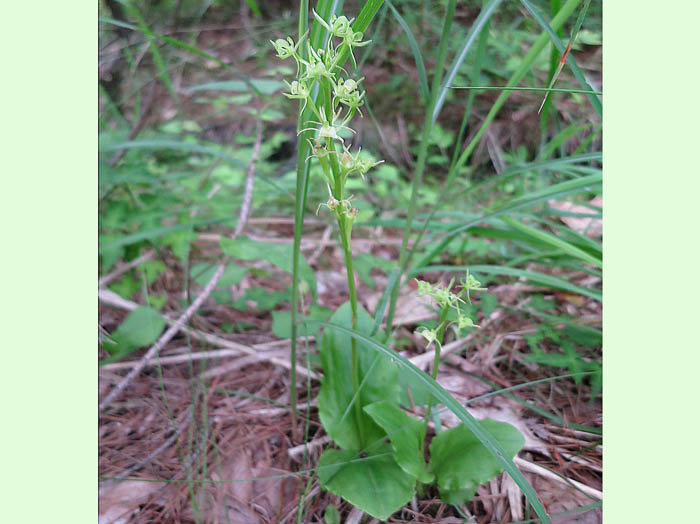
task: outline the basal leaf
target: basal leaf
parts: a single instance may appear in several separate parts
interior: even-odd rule
[[[380,401],[364,407],[364,411],[370,415],[377,424],[385,430],[391,442],[395,460],[404,471],[424,483],[431,483],[434,479],[434,475],[426,470],[423,447],[425,436],[425,426],[422,421],[409,416],[394,404],[384,401]]]
[[[414,494],[415,477],[406,473],[396,462],[388,445],[384,444],[381,448],[362,457],[356,452],[331,449],[325,451],[320,458],[317,471],[321,485],[327,490],[339,496],[378,520],[385,520],[409,501]]]
[[[114,355],[123,355],[144,346],[149,345],[155,341],[163,330],[164,325],[164,321],[159,312],[150,307],[141,306],[131,311],[122,324],[109,336],[114,343],[106,342],[104,346],[108,351]]]
[[[479,485],[491,479],[504,470],[494,457],[464,424],[439,433],[432,441],[430,447],[430,471],[435,474],[441,499],[449,504],[460,505],[471,499]],[[511,459],[524,446],[524,438],[514,427],[506,423],[486,419],[478,424],[489,433],[501,444]]]
[[[414,405],[417,406],[424,406],[428,404],[431,394],[430,390],[425,386],[426,385],[413,375],[402,370],[399,371],[400,395],[400,402],[402,406],[409,408]]]
[[[363,449],[367,443],[372,443],[385,437],[386,433],[367,413],[360,411],[359,422],[353,406],[354,398],[351,374],[352,365],[351,354],[351,337],[335,330],[326,329],[321,340],[320,350],[322,366],[324,373],[318,398],[319,416],[324,427],[333,440],[343,449],[357,451]],[[359,380],[360,392],[358,401],[361,407],[382,400],[398,404],[398,392],[397,367],[385,356],[374,351],[365,343],[358,341],[357,348],[359,367]],[[350,303],[344,303],[329,321],[351,329],[352,321]],[[366,311],[360,307],[358,311],[358,327],[357,332],[369,337],[373,327],[373,320]]]

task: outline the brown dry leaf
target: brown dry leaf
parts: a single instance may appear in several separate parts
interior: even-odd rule
[[[594,237],[601,235],[603,231],[602,219],[598,219],[583,217],[571,217],[565,216],[563,217],[557,217],[564,223],[579,233]],[[576,204],[569,201],[549,201],[549,206],[560,211],[585,214],[592,214],[592,210],[585,206]],[[597,196],[588,203],[598,207],[602,207],[602,197]]]
[[[200,517],[207,522],[227,522],[233,524],[264,524],[277,522],[280,498],[285,501],[293,501],[298,492],[298,479],[279,479],[251,480],[255,478],[278,476],[288,472],[270,466],[264,455],[257,457],[248,449],[241,449],[235,453],[222,464],[221,475],[214,473],[210,476],[215,482],[216,489],[202,490],[197,494],[197,503]],[[193,517],[190,509],[187,515]]]
[[[98,524],[125,524],[131,521],[132,517],[140,511],[139,506],[147,502],[151,495],[163,487],[160,483],[151,481],[157,479],[142,479],[144,480],[113,481],[103,482],[98,493]]]

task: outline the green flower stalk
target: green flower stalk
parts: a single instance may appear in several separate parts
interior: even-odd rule
[[[363,33],[353,31],[351,25],[354,19],[334,15],[326,22],[313,10],[315,19],[328,30],[330,36],[323,48],[314,49],[309,42],[305,41],[306,59],[298,53],[306,38],[306,34],[296,43],[289,37],[271,42],[280,59],[294,58],[297,66],[297,78],[290,83],[285,82],[289,91],[283,94],[288,98],[300,100],[303,110],[308,106],[317,119],[305,121],[299,133],[314,131],[315,138],[310,141],[312,156],[319,162],[329,194],[328,202],[319,204],[317,214],[324,206],[335,216],[339,231],[346,267],[348,288],[352,314],[352,327],[357,330],[357,315],[358,307],[354,275],[351,242],[352,227],[359,214],[357,208],[351,204],[352,196],[346,196],[345,187],[349,175],[359,175],[363,178],[370,169],[380,163],[362,159],[359,150],[353,155],[340,135],[341,131],[356,133],[349,125],[356,113],[362,114],[359,108],[364,104],[365,93],[359,86],[363,79],[342,78],[339,62],[343,54],[347,49],[356,65],[353,48],[367,45],[369,41],[362,42]],[[351,338],[352,386],[357,399],[359,391],[359,367],[356,338]],[[354,407],[359,429],[362,415],[360,402],[355,402]],[[312,94],[318,84],[318,98],[314,100]],[[336,150],[336,142],[341,149]]]
[[[433,364],[432,375],[434,381],[437,376],[441,349],[445,331],[450,323],[447,319],[450,310],[454,309],[457,313],[457,321],[453,323],[460,330],[470,328],[481,327],[473,323],[472,319],[461,312],[459,304],[465,304],[461,297],[466,295],[468,302],[471,303],[469,295],[470,291],[484,291],[488,288],[481,287],[481,283],[467,271],[465,279],[460,281],[461,290],[458,294],[451,291],[455,279],[450,280],[447,288],[421,280],[415,279],[418,287],[418,296],[430,296],[441,309],[440,319],[438,327],[432,330],[422,326],[416,330],[415,334],[425,338],[429,346],[435,343],[435,356]],[[426,428],[430,418],[433,399],[431,394],[429,399],[425,422]]]

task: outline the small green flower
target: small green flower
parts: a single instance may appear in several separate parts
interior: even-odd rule
[[[358,173],[364,180],[364,175],[372,168],[382,163],[383,161],[372,162],[372,160],[360,158],[361,147],[354,156],[353,156],[345,145],[344,150],[340,158],[340,163],[346,175],[353,173]]]
[[[274,47],[277,53],[277,56],[282,59],[285,59],[296,56],[296,47],[293,40],[291,37],[287,37],[287,40],[280,38],[274,41],[270,41]]]
[[[432,292],[433,290],[432,285],[428,282],[416,279],[413,279],[417,282],[418,290],[417,297],[428,296],[432,296]]]
[[[362,42],[363,34],[362,32],[355,32],[351,29],[348,30],[343,37],[344,42],[348,46],[353,63],[355,67],[357,67],[357,63],[353,53],[353,47],[362,47],[367,45],[372,41],[370,40]]]
[[[307,61],[302,60],[305,66],[305,72],[302,78],[303,80],[310,79],[320,79],[322,76],[333,80],[333,74],[328,69],[322,57],[323,56],[323,52],[322,48],[317,51],[312,48],[310,44],[307,44],[309,60]]]
[[[290,88],[290,93],[282,93],[289,98],[293,98],[306,99],[310,93],[309,88],[305,84],[295,80],[291,84],[285,81],[283,82]]]
[[[364,103],[363,98],[365,93],[364,91],[360,92],[358,88],[360,83],[364,78],[357,81],[350,79],[345,80],[339,79],[337,84],[334,88],[335,102],[336,106],[339,103],[345,105],[351,110],[359,109]]]
[[[329,138],[339,140],[342,144],[343,140],[338,134],[341,129],[345,129],[355,134],[354,130],[341,124],[337,124],[338,113],[333,113],[330,119],[326,117],[324,108],[320,108],[320,112],[323,122],[309,121],[310,122],[319,125],[319,128],[306,128],[299,131],[298,135],[305,131],[313,130],[317,131],[319,138]]]
[[[422,337],[426,339],[428,343],[428,346],[433,343],[437,341],[437,330],[431,330],[425,327],[420,326],[415,332],[415,334]]]
[[[472,319],[468,317],[463,315],[460,313],[458,316],[457,323],[458,327],[460,330],[468,328],[481,327],[473,323]]]
[[[332,35],[339,37],[344,37],[350,29],[350,26],[353,20],[355,19],[349,20],[344,16],[337,17],[334,14],[329,21],[330,26],[329,31]]]
[[[340,16],[332,15],[327,23],[316,11],[312,9],[312,12],[317,21],[332,35],[338,37],[344,37],[350,29],[350,26],[354,20],[354,18],[349,20],[346,16],[342,15]]]
[[[467,299],[471,304],[470,295],[469,296],[470,291],[485,291],[488,289],[481,286],[481,282],[471,275],[467,269],[465,280],[460,282],[464,291],[466,291]]]

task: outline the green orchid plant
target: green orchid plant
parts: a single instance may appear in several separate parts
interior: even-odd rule
[[[326,329],[318,343],[323,374],[318,400],[319,417],[326,431],[338,448],[324,450],[317,466],[317,475],[323,488],[340,496],[374,517],[384,520],[414,497],[417,489],[436,482],[442,499],[451,504],[461,504],[471,499],[479,485],[502,471],[500,465],[465,425],[440,432],[430,443],[430,463],[425,462],[425,443],[433,397],[429,395],[424,419],[411,416],[402,408],[402,392],[405,388],[398,363],[374,350],[367,344],[337,330]],[[301,107],[310,109],[314,119],[302,123],[299,134],[314,134],[308,139],[312,154],[307,160],[318,162],[329,194],[327,202],[318,204],[317,214],[324,208],[335,218],[346,265],[349,302],[339,307],[329,321],[382,343],[386,342],[374,331],[374,319],[358,304],[351,251],[352,228],[359,214],[346,190],[346,182],[351,175],[363,177],[380,162],[363,158],[361,151],[351,152],[344,137],[355,133],[350,126],[353,118],[361,113],[365,95],[361,87],[364,78],[352,79],[340,66],[348,52],[357,68],[354,50],[370,43],[363,40],[363,34],[352,29],[353,19],[333,15],[326,21],[313,11],[314,18],[328,31],[328,39],[321,48],[314,49],[304,34],[297,43],[290,37],[271,42],[280,59],[295,59],[297,74],[284,96],[300,101]],[[418,280],[419,295],[430,295],[442,309],[440,324],[435,330],[421,329],[418,333],[437,348],[432,379],[436,376],[443,336],[448,325],[447,316],[451,309],[458,310],[456,325],[460,330],[478,327],[458,309],[470,292],[484,289],[474,277],[467,275],[458,294],[452,290],[453,282],[445,288]],[[523,438],[511,425],[485,419],[481,424],[513,457],[523,445]]]

